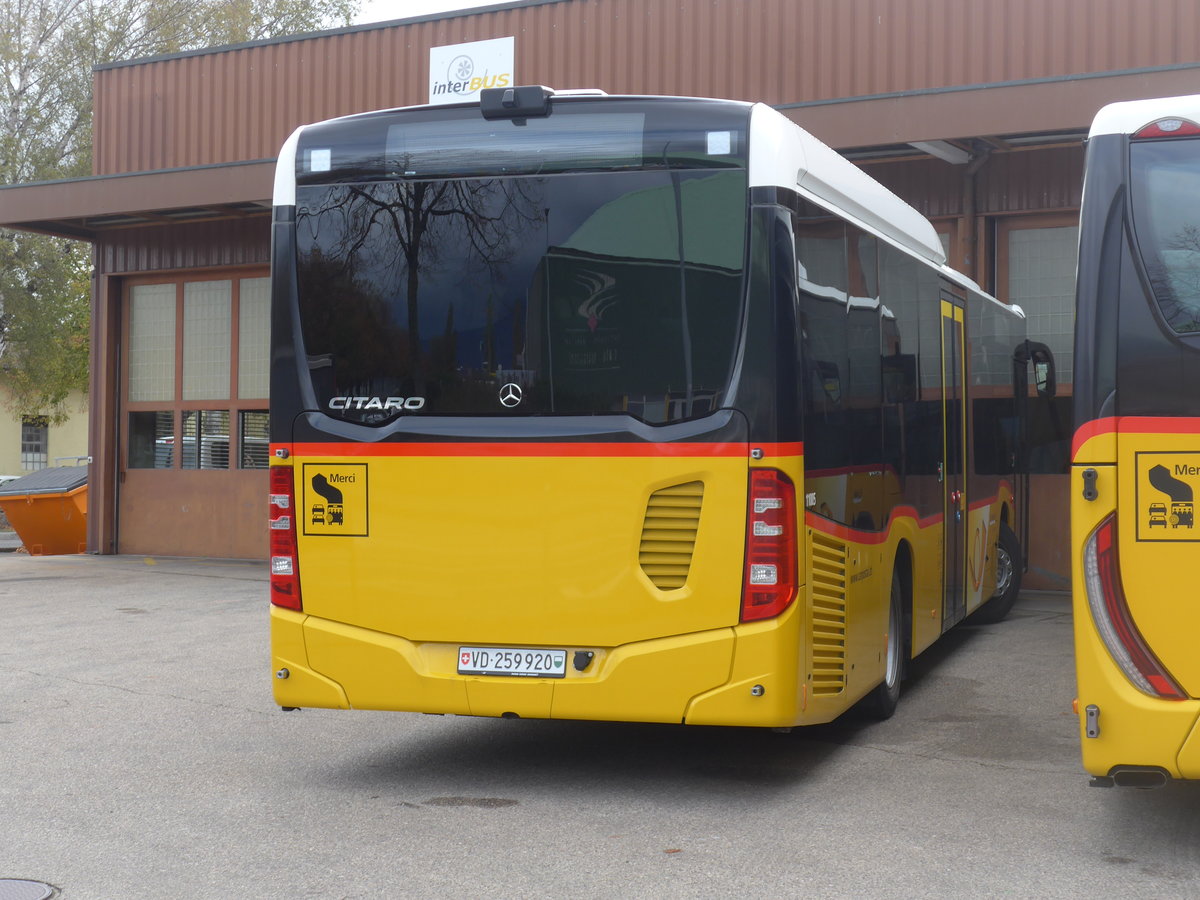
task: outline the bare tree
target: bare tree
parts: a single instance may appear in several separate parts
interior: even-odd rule
[[[1146,260],[1147,271],[1162,314],[1171,328],[1178,332],[1193,332],[1200,324],[1200,226],[1185,223],[1163,246],[1163,251],[1154,258]]]
[[[92,119],[92,68],[99,64],[209,46],[259,39],[350,23],[360,0],[335,0],[317,5],[304,0],[0,0],[0,184],[26,183],[82,176],[91,173]],[[88,290],[90,262],[86,245],[27,233],[0,231],[0,372],[12,396],[13,411],[22,414],[45,414],[60,422],[71,413],[64,404],[71,391],[86,391],[89,323]]]
[[[332,190],[326,203],[309,214],[317,217],[338,214],[342,220],[334,230],[340,237],[326,253],[349,270],[358,265],[404,272],[408,357],[415,375],[421,355],[421,336],[419,295],[422,274],[440,265],[445,247],[455,247],[455,259],[482,266],[485,275],[480,280],[489,284],[514,252],[513,236],[521,232],[518,221],[534,221],[544,214],[524,193],[521,179],[384,182],[369,187],[353,186]]]

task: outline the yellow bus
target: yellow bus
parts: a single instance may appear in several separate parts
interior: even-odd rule
[[[274,201],[271,423],[271,620],[275,699],[283,707],[360,708],[468,715],[785,727],[829,721],[860,701],[882,717],[894,711],[906,663],[970,613],[997,620],[1013,605],[1021,575],[1021,425],[1029,356],[1022,317],[946,266],[942,243],[929,221],[769,106],[716,100],[632,97],[522,87],[489,91],[475,104],[389,110],[300,127],[280,151]]]
[[[1077,700],[1084,767],[1097,785],[1157,786],[1171,779],[1200,779],[1200,599],[1192,577],[1200,562],[1200,529],[1195,522],[1194,497],[1200,486],[1200,194],[1200,95],[1109,104],[1096,115],[1088,141],[1078,263],[1071,499]]]

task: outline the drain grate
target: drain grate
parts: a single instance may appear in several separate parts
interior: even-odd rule
[[[37,881],[22,879],[0,878],[0,900],[47,900],[54,896],[55,890],[51,885]]]

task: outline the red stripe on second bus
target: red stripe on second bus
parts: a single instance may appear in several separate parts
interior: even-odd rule
[[[803,455],[803,444],[799,442],[763,444],[722,442],[471,442],[448,441],[444,442],[398,442],[376,443],[352,442],[314,442],[272,445],[272,452],[282,448],[291,455],[325,457],[494,457],[637,458],[654,457],[677,458],[748,458],[753,449],[762,450],[765,458]]]
[[[915,521],[919,529],[923,529],[942,522],[944,517],[940,513],[919,519],[917,510],[910,506],[900,506],[893,509],[885,529],[878,532],[859,530],[824,518],[810,511],[806,511],[805,519],[807,525],[819,531],[849,542],[868,545],[885,543],[895,523],[903,518]]]
[[[811,511],[806,511],[805,518],[806,524],[816,530],[844,540],[864,545],[879,544],[886,542],[895,523],[903,518],[914,521],[921,530],[944,522],[944,515],[940,513],[920,518],[917,510],[910,505],[896,506],[892,511],[884,530],[877,532],[859,530],[824,518]],[[977,501],[969,506],[971,512],[991,505],[999,501],[999,495],[994,495],[988,499]]]
[[[1072,460],[1076,457],[1083,446],[1093,438],[1110,434],[1200,434],[1200,417],[1148,417],[1128,416],[1126,417],[1108,417],[1089,421],[1076,430],[1072,443]]]

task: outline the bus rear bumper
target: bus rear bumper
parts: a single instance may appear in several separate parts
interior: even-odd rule
[[[1141,770],[1160,770],[1175,779],[1200,779],[1200,700],[1175,701],[1151,698],[1124,684],[1112,691],[1093,689],[1078,699],[1083,767],[1088,773],[1103,779]],[[1096,710],[1097,736],[1089,736],[1086,718],[1089,705]],[[1114,676],[1113,683],[1098,685],[1113,689],[1117,680]],[[1123,781],[1116,781],[1137,786],[1135,779]]]
[[[777,620],[638,642],[612,648],[568,648],[567,674],[561,678],[461,675],[457,673],[458,644],[416,643],[398,637],[272,607],[271,620],[275,701],[283,707],[351,708],[465,715],[619,721],[766,726],[789,725],[797,721],[796,641],[783,638],[797,633],[794,608]],[[581,671],[574,666],[574,650],[591,650],[591,662]]]
[[[1178,756],[1179,770],[1179,777],[1186,779],[1200,780],[1200,702],[1196,704],[1198,711],[1197,722],[1183,746]]]
[[[270,619],[272,650],[273,691],[275,702],[283,708],[309,707],[349,709],[351,704],[338,683],[319,674],[309,667],[304,641],[303,624],[307,617],[301,613],[272,606]]]

